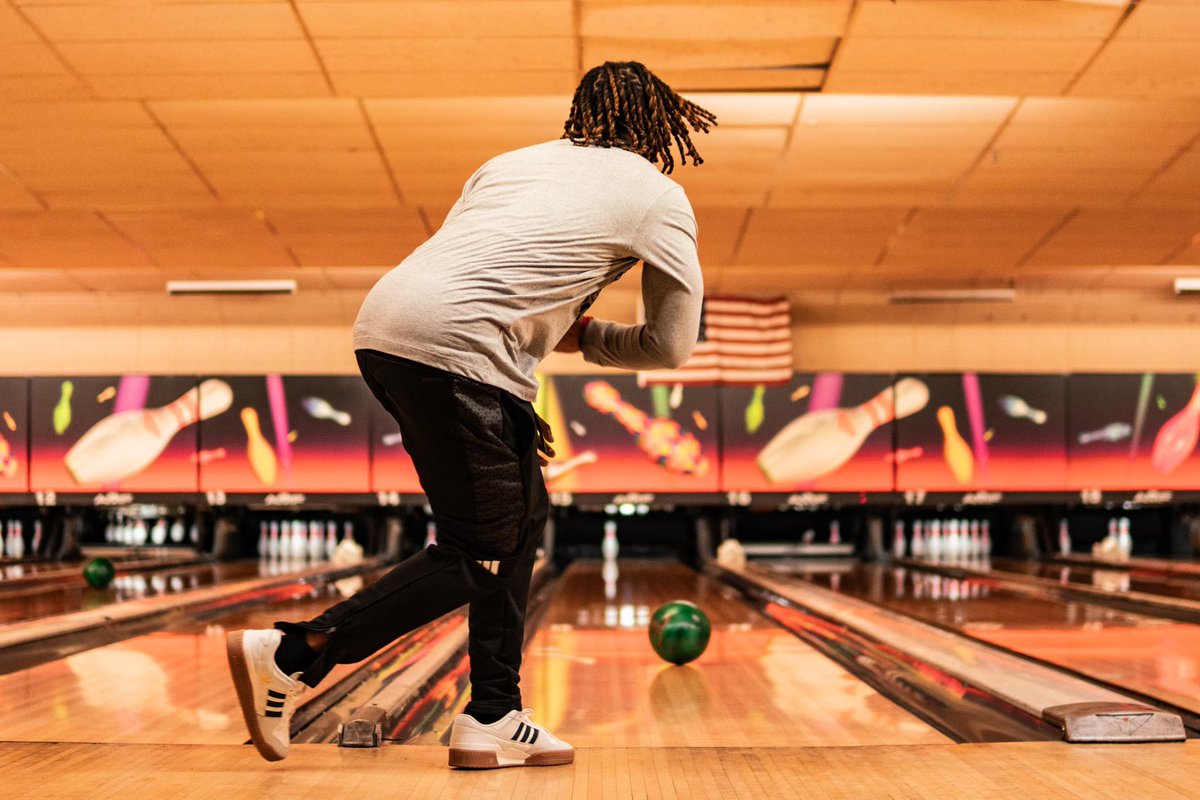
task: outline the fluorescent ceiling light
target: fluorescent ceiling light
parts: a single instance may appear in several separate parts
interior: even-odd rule
[[[1008,288],[1000,289],[964,289],[913,291],[895,291],[890,295],[889,302],[893,304],[965,303],[998,303],[1013,302],[1016,297],[1016,289]]]
[[[215,280],[167,281],[167,292],[172,295],[181,294],[294,294],[297,289],[296,281],[291,279],[284,280]]]
[[[1176,295],[1181,295],[1200,294],[1200,278],[1176,278],[1174,282],[1174,290]]]

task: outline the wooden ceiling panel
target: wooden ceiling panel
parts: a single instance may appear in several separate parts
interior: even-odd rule
[[[106,223],[102,217],[90,211],[41,211],[28,213],[10,212],[0,213],[0,248],[10,260],[23,267],[101,266],[113,264],[147,266],[150,262],[141,250]]]
[[[0,104],[0,137],[4,130],[14,128],[37,129],[53,135],[56,129],[78,132],[85,132],[105,128],[153,127],[153,120],[139,103],[133,102],[110,101],[52,102],[28,102]]]
[[[1158,264],[1175,252],[1200,230],[1200,212],[1129,209],[1116,210],[1085,209],[1076,214],[1029,258],[1029,266],[1134,265]]]
[[[78,79],[73,75],[63,73],[52,75],[0,75],[0,98],[4,98],[6,102],[25,100],[75,100],[90,99],[93,93]]]
[[[445,72],[449,61],[460,71],[503,72],[511,70],[565,70],[575,67],[576,52],[573,40],[567,37],[523,38],[498,38],[407,39],[317,39],[317,46],[326,65],[333,75],[354,72],[391,72],[402,73]]]
[[[33,43],[41,41],[36,33],[17,12],[13,6],[6,4],[0,6],[0,42],[6,46],[17,43]]]
[[[1191,150],[1183,155],[1149,183],[1135,198],[1138,203],[1188,207],[1200,206],[1200,150],[1195,145]]]
[[[806,97],[800,113],[800,126],[920,126],[924,127],[945,126],[999,126],[1017,104],[1017,97],[959,97],[864,95],[814,95]]]
[[[316,71],[291,74],[239,74],[235,80],[224,74],[151,75],[147,74],[127,75],[91,75],[88,82],[100,98],[123,99],[172,100],[176,99],[291,98],[329,97],[330,91],[323,77]]]
[[[135,186],[127,183],[116,183],[101,187],[41,191],[41,195],[52,209],[97,209],[101,210],[124,209],[209,208],[218,203],[212,194],[197,181],[194,190],[182,184],[170,186],[160,184]]]
[[[0,41],[5,57],[0,60],[0,76],[50,76],[66,74],[67,70],[47,45],[39,41],[26,41],[8,42]]]
[[[493,72],[485,70],[412,72],[402,71],[375,71],[341,72],[331,76],[337,94],[343,96],[420,98],[518,96],[530,93],[571,95],[577,83],[577,76],[573,67],[551,70],[508,70]]]
[[[221,73],[235,81],[237,74],[318,72],[318,66],[311,49],[303,39],[223,41],[77,42],[59,44],[59,48],[68,61],[86,75],[173,74],[194,74]]]
[[[279,2],[248,2],[232,6],[198,3],[167,5],[143,3],[128,3],[93,5],[47,5],[30,7],[25,12],[46,36],[57,43],[76,42],[187,40],[298,39],[304,34],[287,4]]]
[[[332,213],[325,211],[271,211],[265,216],[303,265],[310,266],[338,267],[330,276],[341,274],[341,268],[391,266],[399,262],[427,238],[424,222],[414,207],[403,208],[357,209],[349,213]]]
[[[1082,38],[1101,39],[1109,33],[1120,17],[1120,2],[1085,4],[1057,3],[1030,3],[1026,0],[908,0],[900,4],[887,0],[863,0],[854,22],[850,36],[870,38],[954,38],[1037,39]]]
[[[412,99],[366,99],[364,104],[373,123],[379,127],[398,126],[416,130],[458,126],[474,134],[476,139],[480,139],[478,126],[485,122],[489,130],[496,128],[511,128],[524,133],[542,128],[560,131],[570,108],[570,96],[513,96],[504,98],[479,97]]]
[[[198,213],[163,212],[111,213],[107,215],[112,224],[151,256],[158,265],[167,268],[266,266],[292,266],[293,262],[280,239],[272,234],[268,227],[251,212],[226,210]]]
[[[1119,38],[1125,40],[1171,40],[1200,41],[1200,5],[1192,0],[1180,0],[1172,1],[1155,0],[1141,3],[1118,33]]]
[[[820,91],[827,73],[823,67],[802,67],[792,68],[782,67],[778,68],[760,68],[749,70],[695,69],[656,69],[656,74],[677,91],[684,93],[691,91],[713,92],[718,91],[772,91],[789,90]]]
[[[1099,40],[1061,39],[924,38],[880,39],[850,37],[839,50],[835,78],[843,69],[847,72],[935,72],[952,73],[960,71],[984,73],[1073,73],[1083,68],[1097,47]]]
[[[37,210],[42,208],[41,204],[28,188],[24,182],[18,180],[0,160],[0,211],[7,210]],[[4,239],[0,237],[0,253],[4,247]]]
[[[240,129],[273,128],[302,129],[330,127],[363,127],[363,122],[358,105],[354,100],[337,98],[283,100],[268,99],[254,100],[215,100],[154,102],[149,104],[155,115],[172,130],[199,127],[218,129]]]
[[[72,277],[68,270],[54,269],[40,269],[34,270],[11,268],[2,268],[0,272],[0,295],[8,295],[21,292],[77,292],[86,287]]]
[[[788,209],[814,207],[831,208],[856,208],[866,205],[910,208],[916,206],[941,206],[946,202],[947,188],[942,182],[928,185],[893,180],[890,185],[883,185],[864,183],[865,175],[860,175],[860,180],[852,184],[836,177],[818,176],[810,183],[780,183],[772,189],[767,204],[769,209]]]
[[[253,127],[171,127],[171,136],[189,153],[236,153],[274,151],[285,148],[295,152],[309,151],[320,152],[333,150],[370,149],[374,147],[368,127],[360,121],[351,125],[308,127],[289,125]]]
[[[879,264],[885,267],[945,270],[951,268],[970,271],[988,268],[1012,269],[1063,218],[1063,214],[1055,210],[941,208],[937,209],[922,209],[898,229],[889,243],[886,254]]]
[[[718,126],[792,126],[803,95],[795,92],[771,93],[748,93],[742,92],[716,93],[690,92],[686,98],[717,115]]]
[[[880,93],[930,95],[980,95],[984,96],[1035,95],[1059,95],[1070,85],[1076,73],[1068,71],[1047,71],[1035,70],[1020,72],[989,70],[949,69],[945,71],[913,71],[857,70],[843,69],[836,72],[825,84],[826,91],[845,93]]]
[[[617,38],[587,37],[582,41],[583,64],[594,65],[609,60],[637,60],[655,69],[673,70],[744,69],[775,68],[796,65],[825,65],[831,57],[837,41],[833,38],[809,38],[794,40],[682,40],[634,38],[627,36]]]
[[[742,245],[736,257],[736,264],[771,265],[795,264],[832,266],[871,264],[877,258],[906,215],[907,210],[898,208],[858,209],[843,211],[815,208],[799,209],[763,210],[751,214]]]
[[[842,35],[852,3],[847,0],[799,0],[730,2],[611,2],[604,0],[583,0],[580,4],[580,31],[584,38],[631,38],[697,40],[739,40],[749,42],[765,40],[793,40],[817,37],[832,39]]]
[[[489,0],[469,0],[465,2],[301,2],[297,5],[312,36],[318,39],[349,39],[372,38],[403,39],[434,39],[552,37],[566,37],[572,34],[572,5],[570,0],[516,0],[500,3]]]
[[[842,125],[805,125],[798,126],[793,132],[791,141],[792,149],[798,151],[810,150],[852,152],[862,150],[879,150],[904,153],[911,150],[971,150],[978,152],[996,135],[996,125],[947,126],[902,124],[885,126],[873,125],[856,126]]]
[[[1011,124],[1015,126],[1029,125],[1073,128],[1089,130],[1095,127],[1129,127],[1143,129],[1161,126],[1200,126],[1200,98],[1177,98],[1169,100],[1153,98],[1128,99],[1118,98],[1066,98],[1031,97],[1023,99],[1013,117]]]

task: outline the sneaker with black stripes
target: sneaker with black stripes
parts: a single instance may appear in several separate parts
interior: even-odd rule
[[[449,763],[451,767],[482,769],[521,766],[547,766],[569,764],[574,761],[574,750],[572,746],[549,733],[546,729],[530,721],[531,710],[512,711],[492,724],[484,724],[466,714],[457,716],[452,728],[450,744]]]
[[[290,676],[281,671],[274,659],[283,635],[279,630],[246,630],[227,633],[227,657],[244,719],[256,749],[268,761],[283,760],[288,754],[290,743],[290,725],[297,699],[307,687],[298,680],[299,673]]]

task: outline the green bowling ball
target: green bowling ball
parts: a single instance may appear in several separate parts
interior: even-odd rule
[[[115,576],[115,568],[110,560],[102,557],[92,559],[85,564],[82,571],[85,581],[95,589],[106,589]]]
[[[703,610],[693,603],[682,599],[662,605],[654,614],[649,625],[649,637],[652,648],[664,660],[677,665],[685,664],[698,658],[706,650],[711,634],[711,624]]]

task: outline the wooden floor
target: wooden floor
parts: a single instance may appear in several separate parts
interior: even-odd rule
[[[0,743],[0,760],[6,798],[40,800],[47,798],[213,800],[268,797],[272,800],[356,798],[385,798],[389,800],[471,798],[571,798],[575,800],[732,800],[736,798],[815,798],[834,800],[919,798],[923,800],[1076,800],[1180,800],[1196,798],[1200,779],[1200,744],[1079,746],[1056,743],[790,748],[581,748],[574,766],[472,772],[448,770],[444,747],[394,746],[371,750],[348,750],[325,745],[298,745],[288,760],[274,764],[263,762],[249,746],[226,746]]]

